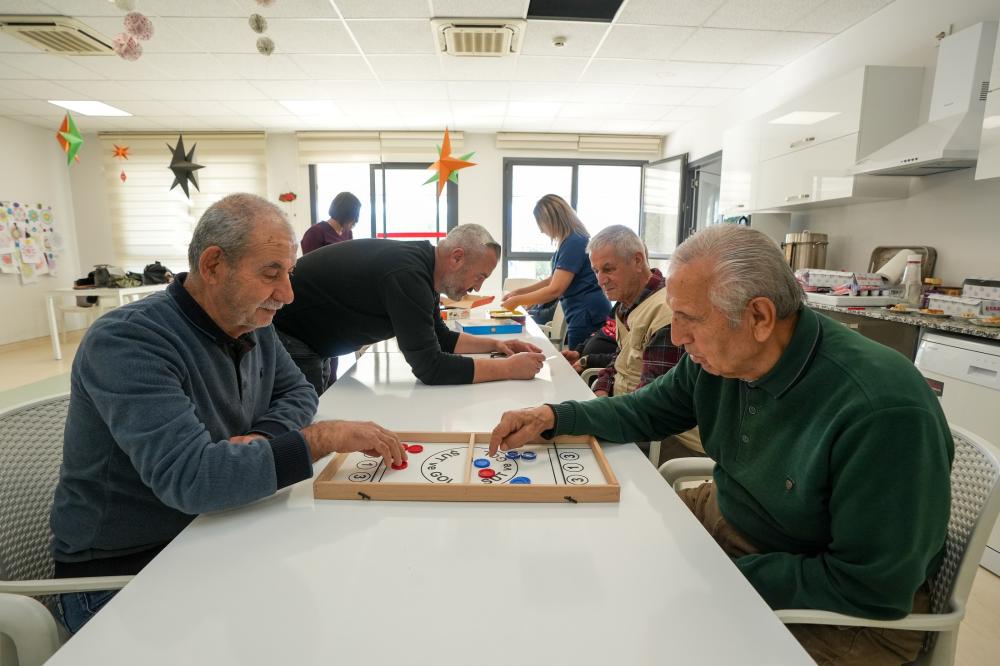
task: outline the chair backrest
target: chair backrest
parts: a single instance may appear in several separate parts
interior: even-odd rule
[[[561,346],[565,339],[567,331],[567,324],[561,302],[559,302],[556,307],[550,325],[549,332],[549,339],[554,343]]]
[[[931,583],[931,610],[935,613],[942,613],[965,605],[988,538],[1000,511],[1000,463],[984,440],[976,435],[958,427],[951,426],[955,447],[955,453],[951,476],[951,509],[948,527],[945,558]]]
[[[64,429],[70,395],[66,393],[12,408],[0,414],[0,582],[52,578],[54,570],[50,549],[51,534],[49,516],[62,458]]]

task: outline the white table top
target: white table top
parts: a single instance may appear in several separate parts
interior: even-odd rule
[[[308,480],[248,507],[199,517],[48,663],[53,665],[228,664],[243,666],[358,664],[648,664],[672,662],[710,664],[809,664],[807,655],[634,445],[608,445],[605,451],[622,487],[619,504],[550,504],[315,501]],[[558,398],[581,397],[589,393],[562,358],[547,363],[549,378],[458,387],[426,387],[415,381],[398,352],[368,352],[321,400],[321,417],[372,419],[397,430],[491,430],[502,410]]]
[[[50,290],[47,292],[52,295],[61,295],[70,294],[81,296],[116,297],[120,295],[132,295],[148,293],[164,290],[170,285],[166,284],[157,284],[155,285],[144,285],[133,287],[112,288],[108,287],[104,288],[88,288],[80,289],[71,287],[67,287]]]

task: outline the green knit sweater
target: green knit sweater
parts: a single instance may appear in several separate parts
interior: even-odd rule
[[[910,612],[915,591],[938,568],[943,556],[950,497],[950,468],[954,449],[947,422],[937,400],[913,365],[899,353],[863,337],[836,322],[803,307],[790,344],[777,363],[764,377],[752,383],[710,375],[685,356],[672,371],[631,395],[555,405],[557,434],[591,434],[612,442],[652,440],[699,426],[706,453],[717,462],[714,471],[720,509],[727,520],[763,552],[738,558],[735,563],[772,608],[814,608],[879,619],[896,619]]]

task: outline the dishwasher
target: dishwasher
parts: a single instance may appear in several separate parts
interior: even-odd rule
[[[918,346],[915,364],[939,398],[948,422],[980,436],[992,446],[994,455],[1000,458],[1000,358],[1000,343],[925,331]],[[1000,521],[994,526],[981,565],[1000,575]]]

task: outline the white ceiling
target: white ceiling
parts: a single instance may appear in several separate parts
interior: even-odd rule
[[[252,0],[137,0],[137,8],[152,19],[155,31],[139,60],[130,63],[115,56],[67,57],[44,53],[8,35],[0,34],[0,114],[25,123],[56,128],[64,112],[45,100],[99,100],[133,113],[132,117],[98,118],[75,115],[80,130],[155,130],[440,129],[444,126],[466,131],[544,131],[667,134],[722,103],[887,5],[893,0],[625,0],[613,23],[528,20],[520,54],[501,58],[458,58],[436,52],[430,18],[455,17],[525,18],[529,0],[277,0],[268,8]],[[74,17],[110,40],[122,30],[123,13],[109,0],[0,0],[0,14],[57,14]],[[258,54],[247,17],[254,12],[264,15],[277,50],[269,57]],[[329,100],[324,115],[294,115],[278,100]],[[556,35],[568,38],[562,49],[551,44]]]

